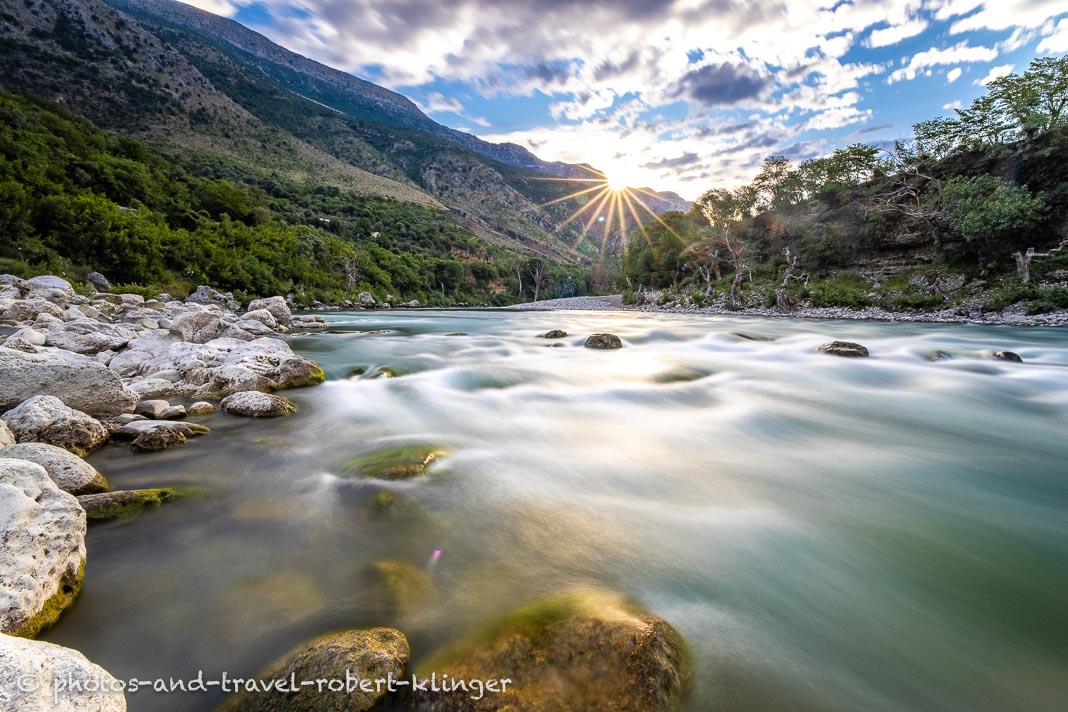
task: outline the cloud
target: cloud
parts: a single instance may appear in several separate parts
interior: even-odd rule
[[[953,13],[944,17],[963,16],[951,25],[950,34],[957,34],[985,30],[1002,31],[1014,28],[1038,28],[1050,19],[1064,13],[1065,7],[1063,0],[962,0],[948,3]],[[977,8],[978,12],[971,12]]]
[[[873,31],[866,43],[869,47],[875,48],[895,45],[906,39],[919,35],[928,28],[928,21],[920,19],[914,19],[901,24],[883,29],[878,29]]]
[[[1061,53],[1068,52],[1068,19],[1062,19],[1057,24],[1053,33],[1043,39],[1037,46],[1038,51],[1044,53]]]
[[[689,152],[674,158],[664,159],[646,163],[641,167],[652,170],[658,170],[666,168],[677,168],[694,164],[699,161],[699,157],[697,153]]]
[[[952,111],[963,108],[962,100],[958,99],[947,103],[942,106],[942,110]]]
[[[988,62],[997,59],[998,53],[996,49],[979,46],[972,46],[966,41],[947,49],[939,49],[935,48],[918,53],[913,56],[906,66],[892,72],[888,78],[888,83],[914,79],[920,71],[937,66],[965,63]]]
[[[992,67],[986,76],[974,82],[975,85],[980,85],[985,86],[997,79],[1012,73],[1015,67],[1013,64],[1007,64]]]
[[[456,113],[460,113],[464,111],[464,106],[460,101],[453,97],[447,97],[439,92],[430,92],[426,97],[425,102],[416,102],[420,109],[425,113],[449,112]]]
[[[947,72],[946,78],[949,83],[952,83],[959,79],[962,74],[962,70],[960,67],[956,67]]]
[[[755,71],[746,65],[725,62],[717,65],[706,65],[683,76],[679,83],[680,94],[684,93],[701,104],[707,106],[719,106],[735,104],[747,99],[756,98],[769,83]]]

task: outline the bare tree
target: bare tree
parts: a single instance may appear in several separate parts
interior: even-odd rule
[[[517,259],[511,263],[510,267],[513,273],[517,276],[518,286],[517,296],[522,296],[523,292],[523,285],[522,281],[526,263],[526,261],[522,259]]]
[[[747,251],[745,243],[739,240],[732,240],[729,235],[724,235],[724,242],[730,256],[729,260],[734,270],[734,274],[728,299],[728,308],[733,309],[739,309],[742,305],[740,293],[741,286],[744,281],[747,272],[751,275],[747,262]]]
[[[808,274],[795,275],[794,272],[797,266],[798,256],[792,256],[788,246],[784,252],[786,263],[786,268],[781,285],[776,291],[776,303],[779,311],[785,313],[792,313],[796,307],[797,303],[789,293],[788,287],[791,280],[796,280],[807,284],[808,280]]]
[[[538,298],[540,290],[548,279],[548,271],[544,262],[537,260],[530,265],[529,273],[533,281],[535,289],[534,294],[534,301],[538,301]]]
[[[1033,247],[1029,248],[1025,251],[1017,251],[1014,256],[1017,265],[1018,275],[1022,282],[1026,283],[1030,283],[1031,279],[1031,267],[1034,259],[1048,257],[1068,247],[1068,238],[1056,247],[1044,253],[1039,253]]]
[[[358,282],[359,278],[362,274],[358,258],[355,254],[346,259],[343,266],[346,276],[348,291],[354,291]]]
[[[686,268],[695,270],[705,283],[705,297],[711,297],[713,280],[717,281],[722,278],[720,262],[721,248],[708,239],[694,244],[685,250],[690,259],[685,263]]]

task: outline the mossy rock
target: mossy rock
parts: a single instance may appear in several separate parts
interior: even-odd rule
[[[325,372],[316,362],[307,360],[295,360],[292,363],[288,362],[283,364],[278,382],[280,388],[295,388],[316,386],[326,381]]]
[[[145,509],[158,507],[165,502],[190,494],[173,488],[153,488],[149,489],[125,490],[78,496],[78,500],[86,512],[87,521],[91,523],[127,517],[139,513]]]
[[[361,571],[358,578],[362,588],[371,600],[372,608],[378,608],[383,616],[403,615],[419,611],[436,601],[438,591],[433,579],[426,571],[411,564],[400,560],[384,560],[370,564]]]
[[[454,679],[511,679],[507,690],[472,701],[468,692],[419,692],[420,703],[440,712],[458,711],[521,710],[528,712],[561,712],[578,709],[594,712],[653,712],[680,709],[691,688],[693,673],[691,657],[682,637],[671,625],[617,594],[604,591],[577,591],[539,601],[494,623],[432,656],[416,670],[419,675],[445,674]]]
[[[363,630],[351,630],[325,635],[300,646],[259,674],[257,678],[264,681],[294,678],[298,683],[298,690],[281,692],[275,689],[267,693],[237,695],[222,707],[225,712],[363,712],[375,708],[383,702],[387,691],[384,686],[376,691],[373,681],[390,677],[402,680],[410,654],[408,643],[403,634],[392,628],[374,628]],[[334,692],[326,689],[320,691],[316,685],[300,686],[300,681],[331,680],[345,681],[351,677],[372,681],[371,691],[360,689]]]
[[[869,356],[869,350],[864,346],[858,343],[843,341],[833,341],[821,345],[817,348],[817,352],[841,357],[854,358],[865,358]]]
[[[378,479],[395,480],[404,480],[426,475],[431,464],[445,454],[444,450],[423,445],[407,445],[382,448],[354,458],[344,465],[346,475]]]
[[[368,370],[364,375],[365,378],[371,379],[386,378],[395,378],[408,375],[408,371],[388,366],[377,366]]]
[[[608,350],[621,349],[623,345],[620,338],[614,334],[604,333],[600,333],[589,336],[583,345],[587,348],[602,350]]]
[[[83,558],[77,572],[72,575],[68,574],[61,579],[55,594],[47,600],[38,612],[9,634],[19,637],[34,638],[42,631],[52,626],[66,609],[71,605],[80,592],[83,582],[86,562]]]
[[[567,332],[559,329],[554,329],[540,335],[540,338],[549,339],[556,339],[565,338],[568,336]]]

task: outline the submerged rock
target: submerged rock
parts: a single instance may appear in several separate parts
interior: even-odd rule
[[[833,341],[821,345],[817,348],[817,352],[844,357],[869,357],[869,350],[864,346],[856,343],[843,341]]]
[[[120,683],[101,667],[92,663],[80,652],[47,642],[0,635],[0,700],[5,710],[24,711],[50,710],[54,712],[125,712],[127,707]],[[62,681],[63,689],[56,689],[56,680]]]
[[[274,417],[291,415],[296,412],[297,406],[288,399],[280,396],[254,391],[246,391],[229,395],[221,401],[220,406],[223,411],[232,415],[252,417]]]
[[[551,330],[539,336],[542,338],[549,339],[555,339],[564,338],[568,336],[567,332],[560,330]]]
[[[426,475],[431,464],[445,454],[444,450],[431,448],[421,445],[401,445],[382,448],[356,457],[346,463],[345,470],[350,476],[354,476],[392,480],[404,480]]]
[[[351,677],[372,681],[369,690],[359,688],[352,691],[320,691],[314,686],[301,686],[295,691],[280,692],[275,689],[268,693],[239,695],[223,708],[229,712],[366,712],[381,702],[387,693],[385,686],[376,689],[374,681],[378,679],[402,679],[410,655],[408,643],[403,634],[392,628],[375,628],[363,630],[350,630],[320,637],[294,650],[260,674],[257,679],[269,680],[294,678],[298,681],[323,679],[344,681]]]
[[[1014,352],[1008,351],[998,351],[993,354],[993,359],[1016,363],[1023,363],[1023,358]]]
[[[106,366],[90,358],[66,352],[27,353],[0,347],[0,412],[10,408],[33,396],[42,395],[56,396],[70,407],[96,417],[108,417],[132,411],[139,399],[138,395],[125,386],[120,376]]]
[[[157,507],[182,495],[181,491],[171,488],[153,488],[149,489],[125,490],[83,495],[77,498],[79,505],[84,509],[87,520],[91,522],[104,521],[128,516],[139,513],[144,509]]]
[[[174,428],[155,428],[141,433],[131,441],[130,447],[136,450],[149,451],[156,451],[187,444],[188,440],[184,433]]]
[[[0,457],[0,539],[5,547],[0,558],[0,632],[31,638],[56,621],[64,609],[69,606],[80,590],[84,573],[86,517],[74,496],[60,490],[41,465],[23,460]]]
[[[204,401],[201,401],[194,403],[187,408],[188,415],[200,415],[213,413],[216,411],[216,407],[211,403]]]
[[[59,399],[53,396],[35,396],[26,400],[2,416],[19,442],[44,442],[66,449],[82,457],[105,442],[109,434],[106,428],[99,421],[84,413],[68,407]]]
[[[22,443],[0,448],[0,458],[11,458],[25,460],[42,466],[56,485],[62,490],[74,495],[88,494],[106,491],[109,487],[107,479],[91,465],[79,457],[64,449],[45,443]]]
[[[592,334],[586,341],[584,345],[586,348],[606,350],[622,348],[622,343],[619,337],[613,334]]]
[[[683,638],[671,625],[612,592],[582,591],[542,600],[494,623],[465,640],[442,650],[420,667],[419,674],[447,675],[454,680],[512,680],[504,692],[486,693],[481,700],[473,700],[469,691],[438,692],[428,691],[416,693],[422,705],[437,712],[511,709],[532,712],[582,709],[588,712],[651,712],[679,709],[692,684],[692,664]]]
[[[360,572],[360,585],[363,590],[374,601],[368,602],[384,617],[413,613],[432,603],[437,596],[437,588],[432,577],[423,569],[399,560],[385,560],[370,564]]]

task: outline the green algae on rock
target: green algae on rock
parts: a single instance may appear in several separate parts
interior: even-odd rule
[[[148,488],[150,489],[123,490],[78,496],[78,501],[85,511],[88,522],[98,522],[131,516],[149,508],[157,507],[166,502],[190,494],[173,488]]]
[[[437,586],[428,572],[407,562],[398,560],[383,560],[370,564],[362,570],[359,577],[365,591],[375,602],[385,616],[403,615],[417,611],[433,602],[437,596]]]
[[[426,475],[431,464],[445,454],[444,450],[423,445],[403,445],[381,448],[349,460],[344,467],[344,472],[350,476],[392,480],[404,480]]]

